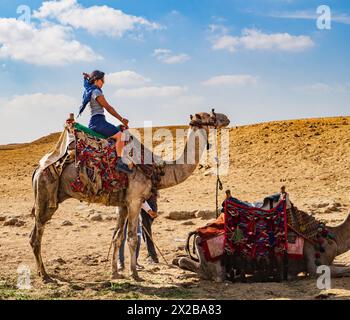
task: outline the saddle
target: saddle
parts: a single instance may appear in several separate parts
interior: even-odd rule
[[[115,140],[106,137],[76,122],[67,121],[66,127],[70,133],[74,138],[68,146],[67,152],[74,152],[75,158],[75,163],[78,169],[79,174],[76,180],[71,183],[73,191],[82,193],[91,197],[98,196],[105,194],[116,193],[128,187],[128,175],[115,169],[116,163],[118,159],[115,149]],[[145,175],[152,180],[153,192],[156,191],[161,175],[164,174],[162,166],[154,162],[151,164],[144,164],[144,156],[146,149],[141,143],[141,152],[139,162],[135,165],[136,169],[141,171]],[[127,144],[134,143],[135,138],[132,135]]]
[[[262,202],[255,202],[254,201],[253,206],[259,208],[266,207],[269,203],[269,206],[270,210],[273,206],[273,202],[278,202],[280,199],[280,193],[275,193],[275,194],[265,197]]]

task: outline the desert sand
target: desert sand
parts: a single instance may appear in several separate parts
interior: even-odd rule
[[[216,283],[200,280],[195,274],[167,265],[159,255],[161,264],[151,265],[146,262],[146,247],[143,241],[139,263],[145,266],[145,270],[140,272],[143,282],[133,282],[127,269],[123,273],[126,278],[111,285],[108,281],[111,273],[110,263],[105,262],[115,223],[115,208],[96,205],[89,205],[70,199],[63,203],[47,225],[43,239],[43,256],[48,273],[67,283],[62,285],[46,285],[37,277],[34,258],[29,242],[29,235],[34,223],[30,213],[34,201],[31,186],[31,175],[41,157],[53,148],[59,136],[58,132],[30,143],[0,146],[0,299],[302,299],[350,299],[350,278],[332,279],[332,288],[328,290],[318,290],[314,279],[302,279],[293,282],[244,284],[240,283]],[[338,117],[274,122],[230,128],[229,174],[221,177],[224,187],[220,194],[220,203],[224,196],[224,190],[230,189],[235,197],[248,201],[262,200],[264,196],[277,192],[282,184],[286,185],[290,198],[296,206],[333,225],[339,224],[349,214],[350,200],[350,117]],[[215,178],[206,168],[198,169],[190,178],[180,185],[160,192],[159,215],[153,226],[154,238],[169,264],[177,254],[184,254],[183,246],[188,232],[206,224],[214,217],[215,205]],[[28,265],[31,270],[32,290],[17,290],[17,267],[22,264]],[[169,220],[169,215],[175,211],[182,212],[183,220]],[[350,253],[337,257],[338,262],[350,262]]]

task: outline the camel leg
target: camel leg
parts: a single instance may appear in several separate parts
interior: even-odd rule
[[[350,267],[348,266],[338,266],[332,265],[330,266],[331,276],[332,278],[346,277],[350,277]]]
[[[349,267],[350,265],[346,263],[332,263],[332,266],[341,267]]]
[[[191,271],[198,274],[200,271],[200,264],[197,262],[190,259],[186,257],[181,257],[178,261],[178,266],[182,269]]]
[[[118,217],[116,229],[117,231],[113,239],[113,248],[112,269],[112,279],[119,279],[123,277],[118,273],[118,263],[119,251],[121,244],[124,239],[124,228],[127,216],[127,208],[125,207],[120,207],[119,210],[119,215]]]
[[[136,250],[138,239],[137,234],[137,230],[139,222],[139,215],[141,208],[142,202],[140,201],[134,201],[129,205],[128,220],[128,234],[127,232],[128,239],[128,243],[130,251],[130,267],[132,275],[132,276],[135,280],[140,281],[141,279],[138,275],[138,273],[136,269]]]
[[[329,265],[331,278],[350,277],[350,267],[343,267],[331,265],[330,267]],[[321,274],[316,273],[317,269],[318,268],[310,265],[309,266],[308,270],[311,277],[318,278]]]
[[[333,265],[333,264],[329,266],[332,279],[333,278],[346,277],[350,277],[350,266],[342,266],[337,264]],[[307,269],[310,276],[317,278],[321,275],[317,272],[317,267],[314,262],[314,259],[308,259],[307,262]],[[329,264],[325,262],[327,261],[321,261],[322,266],[323,265],[327,265]]]
[[[130,251],[130,260],[131,258],[130,264],[130,268],[132,275],[132,276],[135,280],[140,281],[141,279],[138,275],[138,273],[136,269],[136,264],[137,260],[136,255],[136,249],[138,240],[137,233],[137,229],[139,221],[138,217],[137,215],[136,219],[130,220],[128,222],[128,234],[127,232],[128,238],[128,243]]]
[[[36,208],[35,213],[35,224],[30,236],[30,244],[32,248],[36,261],[37,268],[39,276],[46,282],[54,282],[49,276],[46,271],[44,266],[41,254],[41,248],[42,238],[44,230],[45,225],[51,218],[54,213],[58,208],[47,208],[47,203],[43,203],[39,204],[39,208]]]

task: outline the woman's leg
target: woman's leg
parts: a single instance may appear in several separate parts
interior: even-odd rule
[[[137,231],[137,235],[138,241],[136,249],[136,257],[138,258],[140,250],[141,245],[142,231],[142,225],[140,220],[141,220],[139,216],[139,222]]]
[[[116,152],[118,157],[123,157],[123,149],[125,145],[125,143],[122,139],[122,132],[119,132],[114,135],[110,137],[116,141],[115,148],[116,146]]]
[[[116,141],[115,146],[118,159],[117,165],[118,169],[126,172],[131,173],[132,171],[133,163],[126,157],[124,157],[124,150],[125,142],[123,139],[123,132],[119,132],[114,135],[110,137]]]

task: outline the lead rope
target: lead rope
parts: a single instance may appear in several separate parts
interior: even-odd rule
[[[223,186],[221,180],[220,181],[219,168],[219,164],[220,166],[218,154],[217,138],[217,134],[216,133],[215,142],[216,154],[215,158],[216,164],[216,174],[217,178],[216,183],[216,218],[218,218],[219,214],[219,206],[218,202],[219,190],[223,190]],[[215,126],[215,130],[217,130],[217,126]]]
[[[162,252],[155,242],[152,237],[144,226],[142,224],[142,228],[143,230],[147,235],[158,251],[167,265],[168,266],[170,266],[163,254]]]

